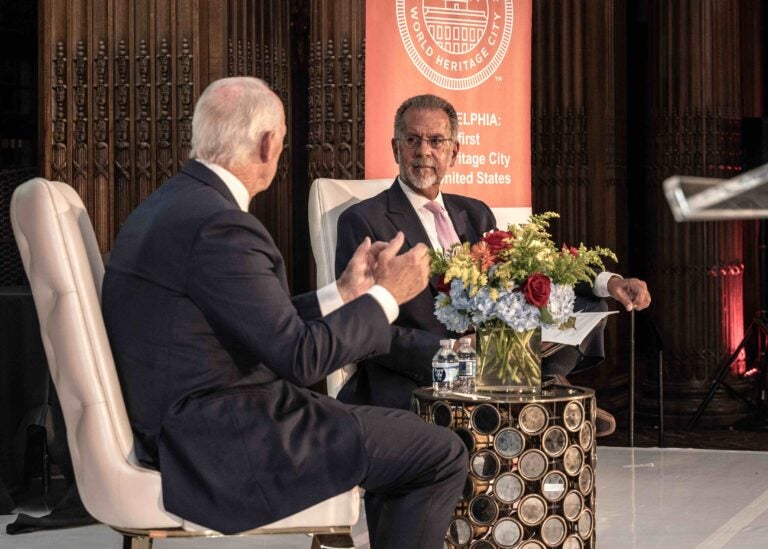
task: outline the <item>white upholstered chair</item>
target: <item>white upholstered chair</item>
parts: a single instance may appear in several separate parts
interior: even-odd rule
[[[309,194],[308,214],[311,245],[316,265],[316,284],[319,289],[335,280],[335,255],[337,236],[337,222],[340,215],[345,209],[354,204],[377,194],[390,187],[394,179],[348,180],[319,178],[312,183]],[[349,364],[328,376],[327,381],[327,391],[329,395],[335,397],[343,385],[356,370],[356,364]]]
[[[91,222],[78,194],[67,184],[35,178],[18,187],[11,198],[11,219],[15,236],[31,287],[49,367],[61,402],[78,489],[87,510],[98,520],[112,527],[124,536],[124,548],[150,548],[155,537],[214,536],[218,534],[169,513],[163,508],[160,473],[140,466],[133,453],[133,437],[101,314],[100,301],[104,268]],[[352,547],[351,526],[357,522],[359,511],[359,489],[337,496],[270,525],[252,531],[247,534],[301,532],[313,534],[312,548],[320,548],[328,541],[335,547]]]

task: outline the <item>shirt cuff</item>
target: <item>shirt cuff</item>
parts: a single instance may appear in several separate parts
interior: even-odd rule
[[[338,290],[336,282],[335,281],[317,290],[316,294],[318,299],[321,315],[325,316],[339,308],[344,304],[343,300]]]
[[[611,272],[604,271],[599,273],[596,277],[594,281],[593,288],[593,294],[598,297],[605,298],[610,297],[607,286],[608,282],[612,277],[624,278],[619,275]]]
[[[321,315],[325,316],[344,305],[343,301],[335,281],[317,290],[316,294],[318,299]],[[386,316],[389,323],[392,324],[399,314],[399,307],[395,299],[387,289],[379,285],[375,285],[367,290],[366,294],[370,295],[378,302]]]
[[[382,286],[379,285],[375,285],[368,289],[366,293],[370,295],[378,302],[385,314],[389,323],[393,323],[397,318],[399,314],[399,307],[396,300],[388,290]]]

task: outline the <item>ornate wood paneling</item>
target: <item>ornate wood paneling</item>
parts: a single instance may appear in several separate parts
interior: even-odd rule
[[[308,97],[309,107],[309,176],[311,180],[320,177],[331,177],[345,179],[360,179],[364,177],[364,114],[365,4],[364,0],[311,0],[310,22],[309,83]]]
[[[625,35],[621,30],[625,17],[625,1],[613,2],[535,0],[533,14],[532,127],[533,211],[556,209],[563,217],[553,228],[557,239],[605,245],[622,255],[626,245],[625,228],[618,213],[625,209],[623,190],[625,183],[626,147]]]
[[[191,133],[191,117],[195,99],[203,84],[197,62],[201,55],[200,25],[207,3],[196,0],[140,1],[44,0],[40,8],[42,127],[42,166],[45,177],[70,183],[78,191],[92,216],[100,247],[105,251],[109,249],[117,230],[131,210],[187,159]]]
[[[41,89],[41,170],[46,177],[68,182],[80,193],[93,219],[100,247],[107,252],[119,227],[131,211],[161,183],[177,171],[189,156],[195,100],[210,81],[229,75],[254,75],[264,78],[286,103],[288,125],[290,121],[289,88],[289,3],[281,1],[233,0],[43,0],[40,5]],[[283,156],[273,189],[254,202],[253,209],[270,229],[289,264],[292,252],[290,163]]]
[[[290,19],[289,2],[278,0],[228,0],[226,52],[226,75],[231,76],[256,76],[266,81],[282,100],[286,111],[286,126],[292,128],[290,60],[290,41],[289,37]],[[259,194],[251,204],[251,210],[269,229],[286,261],[289,273],[292,267],[293,254],[294,218],[292,205],[294,197],[292,161],[290,161],[292,152],[293,132],[289,132],[279,164],[276,176],[269,190]]]
[[[661,182],[670,175],[682,174],[724,178],[733,177],[741,168],[741,118],[755,115],[754,91],[742,90],[741,58],[759,46],[759,39],[748,22],[760,13],[757,3],[735,0],[649,2],[649,60],[650,82],[646,174],[647,202],[651,220],[646,227],[649,256],[655,259],[649,278],[654,290],[655,316],[665,338],[666,389],[673,395],[670,405],[673,418],[688,419],[719,370],[720,362],[735,348],[744,333],[743,278],[744,271],[743,222],[675,223],[663,197]],[[706,417],[710,422],[731,423],[743,410],[743,404],[722,395],[711,404]]]
[[[628,274],[625,262],[629,252],[627,240],[626,163],[626,34],[622,31],[626,15],[625,1],[557,0],[535,0],[533,4],[532,61],[532,142],[533,211],[557,210],[562,216],[552,226],[555,241],[608,246],[620,257],[620,265],[608,265],[609,269]],[[600,369],[589,374],[597,378],[600,386],[620,386],[626,382],[628,326],[625,317],[610,321],[606,336],[606,361]],[[609,396],[605,392],[601,397],[603,401]]]

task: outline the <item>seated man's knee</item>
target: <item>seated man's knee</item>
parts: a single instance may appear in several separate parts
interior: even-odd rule
[[[448,449],[446,453],[448,463],[450,468],[458,475],[466,475],[468,468],[469,458],[466,446],[459,436],[455,432],[445,429],[446,432],[450,435],[447,438]]]
[[[443,462],[445,467],[468,469],[468,454],[466,446],[458,435],[448,428],[434,425],[430,425],[429,438],[428,447],[435,450],[434,455]]]

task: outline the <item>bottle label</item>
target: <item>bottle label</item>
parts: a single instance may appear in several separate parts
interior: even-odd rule
[[[433,367],[432,374],[433,382],[441,383],[445,381],[446,377],[446,369],[439,367]]]
[[[453,382],[458,377],[459,369],[459,362],[453,363],[438,363],[433,366],[433,381],[442,382]]]
[[[461,360],[459,363],[459,376],[475,376],[476,366],[476,360]]]

